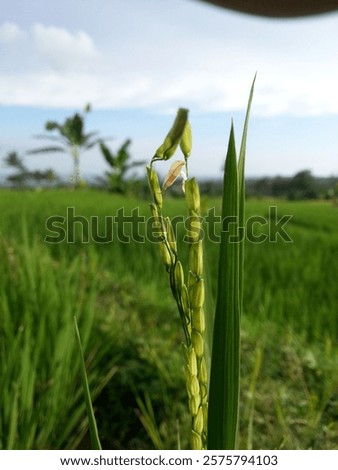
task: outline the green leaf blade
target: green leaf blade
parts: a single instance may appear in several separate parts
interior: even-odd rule
[[[222,227],[218,279],[218,288],[214,327],[211,369],[210,379],[208,429],[208,449],[213,450],[219,449],[226,450],[236,449],[236,440],[238,420],[240,377],[240,323],[243,299],[244,247],[245,239],[245,161],[246,145],[249,117],[254,90],[256,75],[252,84],[247,107],[238,163],[236,153],[233,126],[231,129],[224,173],[224,179],[222,209]]]
[[[74,317],[75,326],[78,348],[81,360],[81,366],[80,364],[81,372],[82,383],[84,394],[86,407],[89,424],[89,428],[92,447],[93,450],[102,450],[101,444],[99,438],[95,417],[92,405],[89,387],[86,370],[83,352],[81,340],[76,318]]]
[[[249,96],[246,113],[242,136],[239,156],[238,167],[239,196],[239,223],[241,228],[243,240],[240,244],[239,262],[240,266],[239,273],[239,280],[240,298],[241,310],[242,312],[243,300],[243,287],[244,261],[245,231],[245,162],[247,135],[250,114],[252,101],[253,98],[256,76],[255,74],[252,84]]]
[[[222,213],[222,228],[219,265],[217,302],[216,306],[211,369],[209,399],[208,436],[208,449],[235,449],[238,414],[240,343],[240,315],[239,292],[239,261],[238,224],[239,207],[238,188],[238,173],[233,126],[231,130],[224,174],[223,202]]]

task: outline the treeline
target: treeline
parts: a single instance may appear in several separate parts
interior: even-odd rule
[[[45,122],[45,133],[36,137],[49,143],[26,152],[27,156],[34,154],[44,154],[52,156],[56,153],[64,153],[73,160],[73,172],[66,181],[56,174],[52,168],[42,171],[29,169],[24,162],[24,157],[13,150],[3,157],[3,161],[7,175],[0,175],[0,184],[17,188],[34,187],[41,187],[70,186],[75,189],[87,186],[92,186],[115,193],[126,194],[131,194],[139,196],[148,195],[148,187],[144,172],[134,171],[140,166],[144,166],[146,162],[133,161],[130,151],[131,139],[126,139],[119,148],[113,150],[106,142],[106,138],[100,136],[97,131],[86,132],[85,127],[87,114],[92,110],[89,104],[84,107],[83,113],[77,112],[66,118],[63,122],[49,121]],[[291,177],[280,176],[256,178],[248,178],[246,182],[246,191],[247,197],[263,197],[284,198],[290,200],[319,199],[331,199],[338,200],[338,177],[322,178],[316,177],[308,170],[303,170]],[[82,154],[97,146],[107,167],[103,174],[90,181],[83,179],[80,166]],[[201,193],[213,197],[221,196],[223,183],[221,178],[217,179],[200,181],[200,187]],[[182,195],[181,184],[176,184],[168,190],[174,196]]]
[[[290,177],[282,176],[251,178],[246,178],[246,198],[262,198],[266,197],[279,198],[290,200],[327,199],[338,200],[338,177],[316,177],[308,170],[303,170]],[[111,168],[101,176],[96,176],[86,181],[86,186],[121,194],[127,194],[142,197],[148,197],[148,184],[142,171],[137,173],[130,171],[134,166],[144,165],[144,162],[130,162],[131,158],[128,147],[131,143],[128,139],[114,155],[106,146],[102,145],[102,150],[107,161],[110,161]],[[13,171],[3,180],[2,185],[18,188],[37,187],[60,187],[69,185],[69,180],[62,180],[51,168],[44,171],[29,171],[22,160],[15,152],[10,152],[4,160],[5,165]],[[199,180],[200,193],[209,197],[218,197],[222,196],[223,180],[219,179],[211,179]],[[177,182],[167,190],[174,197],[182,197],[182,183]]]
[[[246,185],[247,191],[247,195],[253,197],[265,197],[284,198],[290,200],[323,199],[333,199],[338,197],[338,177],[316,177],[308,170],[303,170],[290,177],[280,176],[259,178],[255,179],[248,179]]]
[[[338,199],[338,177],[316,177],[308,170],[303,170],[290,177],[283,176],[279,176],[255,178],[246,178],[246,195],[248,198],[253,197],[257,198],[264,197],[281,198],[291,200],[322,199]],[[212,197],[218,197],[222,195],[222,191],[223,183],[222,179],[210,179],[199,182],[200,189],[202,194]]]

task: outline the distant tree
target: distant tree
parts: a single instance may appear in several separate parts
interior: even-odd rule
[[[285,198],[292,200],[317,199],[320,198],[332,199],[334,196],[334,187],[338,180],[338,177],[317,177],[313,176],[310,170],[303,170],[290,177],[282,176],[268,177],[257,179],[252,178],[247,180],[247,191],[249,196],[270,196],[278,198]]]
[[[316,183],[316,180],[309,170],[302,170],[293,177],[290,182],[290,188],[288,196],[289,199],[316,199],[318,196],[318,191]]]
[[[6,157],[4,159],[5,165],[17,169],[17,171],[21,173],[26,173],[27,169],[23,162],[23,159],[18,156],[17,152],[13,151],[8,153]]]
[[[32,183],[40,183],[44,182],[51,183],[57,181],[58,177],[52,169],[48,169],[43,171],[35,170],[31,171],[24,165],[23,160],[16,152],[13,151],[8,153],[4,160],[6,166],[11,168],[17,171],[13,174],[7,176],[7,181],[17,186],[25,186]]]
[[[129,151],[129,147],[131,143],[131,140],[127,139],[119,148],[115,153],[102,141],[100,143],[100,148],[103,156],[110,167],[110,170],[105,172],[106,179],[107,179],[110,191],[118,193],[124,194],[133,189],[136,183],[135,175],[126,176],[130,171],[132,169],[145,164],[144,161],[131,162],[131,155]]]
[[[92,148],[101,141],[96,137],[98,133],[96,132],[85,133],[84,129],[85,125],[85,116],[91,109],[89,104],[84,107],[83,114],[76,113],[72,116],[67,118],[62,124],[55,121],[47,121],[45,125],[45,130],[49,132],[57,131],[58,135],[49,135],[45,134],[37,137],[56,142],[56,145],[53,145],[32,150],[27,153],[31,154],[48,153],[60,152],[69,154],[72,157],[74,166],[72,178],[72,184],[76,187],[82,186],[84,182],[81,175],[80,166],[80,156],[81,152]]]
[[[334,205],[338,205],[338,181],[335,185],[334,189],[333,190],[333,201]]]
[[[271,195],[274,197],[286,197],[290,190],[290,182],[291,178],[279,176],[277,176],[272,179],[271,188]]]

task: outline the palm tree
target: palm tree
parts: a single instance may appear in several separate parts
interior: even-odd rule
[[[84,128],[85,114],[91,110],[90,105],[86,105],[83,114],[77,113],[70,117],[69,117],[61,124],[55,121],[47,121],[45,125],[45,130],[49,132],[57,131],[59,135],[50,135],[44,134],[36,137],[56,142],[56,145],[53,145],[32,150],[27,153],[31,154],[61,152],[69,154],[72,158],[74,167],[73,171],[72,182],[75,188],[81,186],[84,182],[81,175],[80,166],[80,156],[81,152],[90,149],[100,142],[102,140],[95,137],[97,132],[84,133]]]
[[[113,152],[102,140],[100,143],[100,149],[106,161],[110,167],[110,171],[105,172],[108,183],[111,191],[116,193],[125,194],[129,191],[132,191],[136,184],[135,175],[128,178],[127,174],[130,170],[139,166],[144,166],[146,162],[142,161],[130,162],[131,158],[131,155],[129,151],[129,147],[131,143],[131,139],[127,139],[117,151],[118,152]]]

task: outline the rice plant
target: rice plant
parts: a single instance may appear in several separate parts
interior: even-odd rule
[[[248,105],[238,163],[237,161],[233,125],[231,129],[224,173],[221,243],[219,257],[217,303],[214,318],[208,319],[207,323],[213,325],[212,344],[207,345],[212,351],[210,373],[207,368],[205,330],[205,290],[203,272],[203,253],[199,188],[195,178],[188,178],[188,163],[192,146],[191,127],[188,120],[188,109],[179,109],[172,127],[161,145],[156,151],[147,169],[149,185],[153,196],[151,207],[153,222],[156,226],[162,259],[169,277],[172,293],[178,307],[185,338],[183,346],[189,407],[192,421],[191,442],[192,449],[234,449],[236,445],[239,393],[240,347],[240,321],[243,298],[244,228],[244,207],[245,199],[244,176],[246,140],[249,114],[253,93],[253,82]],[[180,174],[183,178],[183,190],[188,211],[186,223],[187,232],[185,238],[189,245],[189,262],[185,273],[180,258],[174,231],[169,217],[163,216],[164,192],[176,179]],[[161,189],[157,174],[153,167],[154,163],[167,160],[174,155],[179,146],[185,159],[175,161],[171,166]]]
[[[176,148],[180,145],[185,161],[175,161],[171,167],[163,185],[164,190],[173,183],[184,167],[188,174],[188,160],[191,150],[191,131],[188,119],[188,111],[180,108],[174,123],[162,145],[158,148],[147,170],[149,183],[153,196],[154,202],[151,206],[153,222],[157,227],[159,232],[159,241],[163,261],[169,276],[171,289],[177,304],[185,337],[183,348],[185,356],[186,374],[186,383],[189,400],[189,407],[192,418],[192,424],[191,445],[193,449],[206,449],[207,443],[207,372],[205,356],[205,346],[204,333],[205,329],[204,300],[205,294],[203,276],[203,252],[201,236],[200,203],[199,189],[195,179],[188,179],[184,183],[184,190],[189,214],[186,238],[190,246],[189,261],[189,270],[186,282],[182,264],[179,258],[175,234],[169,218],[164,218],[162,214],[163,198],[157,175],[153,168],[153,162],[169,159],[175,152]]]
[[[26,234],[20,244],[2,239],[0,243],[1,264],[0,269],[0,314],[1,318],[0,341],[0,449],[67,449],[77,447],[87,430],[85,408],[79,383],[80,363],[76,345],[73,316],[78,315],[84,347],[88,348],[90,371],[87,377],[95,398],[115,371],[112,360],[99,372],[98,365],[106,351],[106,346],[99,349],[91,340],[95,318],[94,302],[97,290],[97,274],[90,264],[94,262],[93,256],[89,261],[77,257],[71,261],[64,257],[54,261],[46,249]]]
[[[30,448],[73,448],[87,426],[79,373],[73,318],[74,313],[78,316],[91,392],[103,447],[107,449],[149,449],[155,446],[166,449],[189,448],[190,420],[187,409],[180,346],[182,333],[175,320],[175,308],[156,244],[116,243],[105,245],[73,243],[46,246],[42,241],[45,235],[44,222],[51,214],[65,215],[70,199],[78,214],[88,216],[96,214],[103,226],[104,217],[122,206],[129,212],[137,205],[146,217],[149,210],[149,202],[118,196],[114,197],[101,191],[86,190],[82,193],[56,190],[38,192],[1,190],[0,204],[1,216],[0,316],[1,356],[0,388],[3,448],[7,445],[6,438],[21,429],[13,448],[24,448],[24,430],[41,429],[40,436]],[[337,209],[329,201],[295,202],[247,199],[246,214],[267,216],[270,203],[277,206],[280,214],[294,214],[289,227],[293,244],[275,243],[247,244],[245,266],[244,307],[241,322],[241,382],[240,419],[237,447],[259,449],[336,449],[338,440],[337,345],[338,317],[337,265],[331,261],[338,255],[337,226]],[[54,380],[35,380],[38,408],[32,411],[23,410],[13,394],[8,398],[8,375],[2,374],[7,364],[12,363],[13,383],[24,385],[21,381],[25,363],[33,372],[34,364],[24,358],[29,346],[35,352],[43,350],[36,368],[42,373],[47,369]],[[209,278],[217,280],[219,245],[205,239],[203,253],[206,321],[205,340],[207,347]],[[66,328],[53,328],[56,322],[69,328],[70,361],[64,364],[63,373],[56,373],[56,366],[62,367],[60,361],[50,361],[56,352],[55,343],[63,345],[62,337]],[[151,443],[140,422],[138,407],[143,416],[153,411],[160,438],[156,445]],[[109,359],[118,357],[118,369],[98,400],[95,386],[100,383]],[[165,197],[165,215],[187,214],[186,199]],[[21,352],[22,330],[19,325],[35,324],[37,332],[50,326],[48,335],[36,334]],[[177,236],[182,266],[188,266],[189,243],[180,243],[186,232],[180,225]],[[221,201],[203,196],[202,208],[214,207],[219,215]],[[62,425],[71,416],[79,416],[80,432],[67,428]],[[93,313],[93,306],[98,316],[87,342],[86,323]],[[23,242],[20,226],[22,213],[26,214],[28,240]],[[260,347],[264,353],[257,379],[255,370]],[[54,395],[58,379],[68,392]],[[93,354],[105,348],[105,356],[99,361],[93,361]],[[89,300],[91,288],[96,292],[95,306]],[[28,411],[34,424],[25,429]],[[146,403],[146,409],[136,402],[134,394]],[[13,423],[11,434],[7,427],[9,415]],[[17,343],[12,340],[11,329],[17,332]],[[15,426],[15,415],[19,417],[20,423]],[[58,406],[49,407],[57,399]]]

